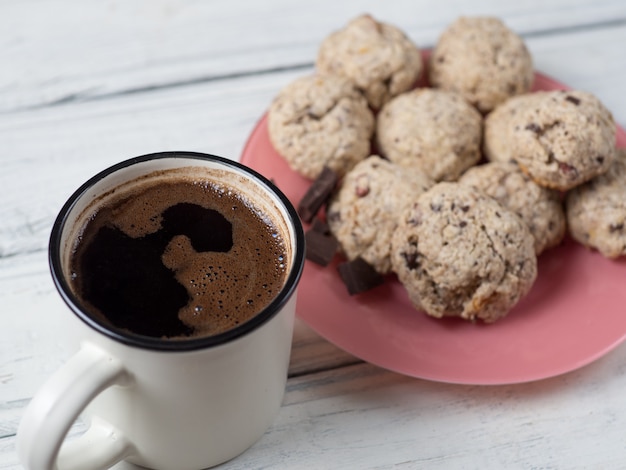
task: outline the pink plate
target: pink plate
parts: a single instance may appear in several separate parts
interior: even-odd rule
[[[349,296],[337,273],[336,263],[324,268],[307,261],[299,289],[297,309],[299,317],[324,338],[357,357],[387,369],[411,376],[444,382],[468,384],[503,384],[527,382],[561,374],[588,364],[619,345],[626,336],[626,259],[610,261],[568,239],[560,246],[542,254],[539,260],[539,276],[530,293],[503,319],[491,325],[473,324],[452,318],[441,320],[434,319],[413,308],[403,288],[393,275],[382,286],[354,297]],[[270,144],[265,115],[254,129],[243,152],[241,161],[273,180],[296,206],[311,182],[291,170]],[[536,74],[535,89],[567,89],[567,87],[541,74]],[[626,133],[620,127],[617,137],[618,147],[626,146]]]

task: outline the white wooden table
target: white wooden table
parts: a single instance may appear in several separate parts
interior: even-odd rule
[[[237,159],[251,130],[281,86],[311,70],[320,39],[363,11],[401,27],[423,49],[433,45],[444,26],[461,14],[499,16],[526,39],[537,69],[570,85],[594,93],[610,108],[619,124],[626,127],[626,2],[622,0],[530,0],[511,2],[496,0],[391,0],[387,2],[318,0],[309,3],[283,0],[251,1],[131,0],[127,1],[41,0],[0,0],[0,469],[21,469],[15,451],[15,433],[24,408],[40,385],[70,354],[59,337],[57,322],[65,309],[52,285],[47,266],[47,241],[53,219],[68,195],[92,174],[124,158],[161,150],[195,150]],[[626,347],[622,346],[588,366],[561,376],[526,384],[494,386],[449,385],[410,378],[364,363],[324,340],[303,324],[298,322],[294,340],[290,378],[284,404],[273,426],[255,446],[223,468],[280,468],[575,469],[626,469]],[[77,423],[72,432],[79,433],[85,424]]]

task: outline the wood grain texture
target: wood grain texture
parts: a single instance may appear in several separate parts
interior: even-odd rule
[[[290,379],[283,405],[274,423],[261,439],[248,451],[220,468],[237,469],[326,469],[330,468],[353,469],[422,468],[441,470],[454,468],[509,469],[622,469],[626,450],[622,434],[626,421],[622,397],[610,392],[626,385],[626,350],[620,349],[600,360],[592,366],[558,377],[528,384],[489,387],[442,384],[409,378],[366,364],[358,364]],[[0,451],[0,469],[19,469],[14,457]],[[129,470],[139,468],[129,464],[118,464],[115,470]],[[14,441],[12,437],[0,441],[9,448]],[[80,423],[73,432],[78,433],[85,427]]]
[[[340,2],[325,0],[313,2],[294,2],[287,0],[274,0],[271,4],[253,1],[193,2],[184,0],[81,1],[46,2],[29,0],[18,2],[4,2],[0,23],[0,63],[11,65],[0,69],[0,112],[107,97],[115,94],[138,92],[160,87],[179,86],[234,76],[312,64],[319,43],[324,36],[344,25],[347,20],[363,12],[368,12],[385,21],[398,25],[421,47],[432,47],[443,28],[459,15],[489,14],[501,17],[515,30],[530,37],[561,29],[576,29],[593,25],[626,21],[626,5],[618,0],[566,0],[511,2],[484,0],[469,3],[463,0],[451,0],[439,2],[401,0],[385,3],[372,0]]]
[[[626,41],[626,2],[619,0],[528,0],[520,3],[491,0],[429,0],[291,2],[286,0],[210,2],[179,0],[81,1],[75,0],[23,0],[19,2],[0,1],[0,461],[0,469],[20,469],[15,452],[15,434],[22,412],[37,388],[70,356],[59,321],[67,312],[50,281],[46,252],[50,227],[64,200],[87,178],[121,159],[162,150],[196,150],[238,159],[247,137],[277,92],[296,77],[311,72],[320,39],[356,15],[367,11],[402,28],[420,47],[432,46],[445,25],[461,14],[488,14],[502,17],[513,29],[524,35],[539,70],[571,86],[595,93],[610,109],[621,126],[626,126],[626,62],[622,48]],[[263,438],[249,451],[223,467],[235,469],[281,468],[576,469],[626,469],[626,400],[626,350],[623,346],[582,370],[535,383],[500,387],[475,387],[433,383],[401,376],[361,362],[327,342],[298,320],[295,330],[287,393],[279,417]],[[86,426],[81,421],[71,430],[74,436]],[[116,470],[136,468],[122,463]]]

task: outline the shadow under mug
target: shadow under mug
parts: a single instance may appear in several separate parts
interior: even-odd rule
[[[53,281],[72,314],[65,315],[63,327],[69,330],[79,350],[48,381],[37,393],[27,408],[18,429],[18,454],[27,470],[105,469],[122,460],[155,469],[199,469],[213,466],[235,457],[256,442],[271,424],[282,403],[291,348],[297,287],[304,264],[304,234],[298,215],[288,199],[267,179],[239,163],[215,156],[191,152],[163,152],[130,159],[107,169],[90,179],[71,196],[55,221],[50,238],[49,259]],[[218,335],[180,340],[170,340],[148,337],[113,329],[85,312],[69,286],[68,259],[77,218],[91,202],[115,188],[155,171],[199,166],[207,171],[218,170],[225,175],[227,184],[242,191],[268,211],[267,215],[284,229],[287,246],[291,255],[286,279],[280,292],[267,307],[246,322]],[[90,422],[88,430],[76,439],[64,440],[71,425],[81,413]]]

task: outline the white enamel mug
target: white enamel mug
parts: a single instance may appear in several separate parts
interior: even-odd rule
[[[256,442],[271,424],[281,405],[284,393],[291,347],[297,287],[304,263],[304,234],[297,213],[284,195],[267,179],[236,162],[209,155],[187,152],[166,152],[134,158],[111,167],[92,178],[74,193],[62,209],[53,227],[49,251],[51,271],[56,287],[69,308],[63,327],[75,340],[77,352],[37,393],[27,408],[18,429],[18,454],[27,470],[106,469],[122,460],[153,469],[199,469],[211,467],[235,457]],[[68,261],[77,218],[92,200],[131,180],[155,171],[182,167],[226,170],[224,178],[261,206],[287,236],[289,271],[283,288],[272,303],[250,320],[222,334],[186,340],[166,340],[136,335],[113,329],[91,317],[83,310],[69,287]],[[74,440],[64,440],[69,428],[80,414],[90,422],[87,432]]]

